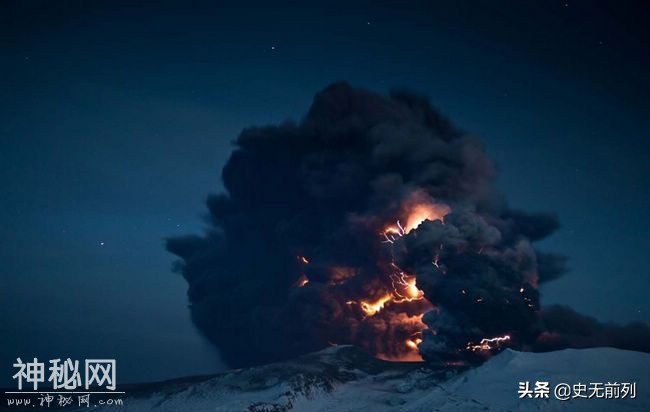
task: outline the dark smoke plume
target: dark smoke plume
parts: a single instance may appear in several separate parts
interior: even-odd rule
[[[593,318],[579,314],[567,306],[552,306],[543,308],[543,317],[545,325],[545,331],[537,340],[532,349],[536,351],[547,351],[561,349],[569,347],[574,348],[584,348],[598,346],[608,346],[637,351],[650,352],[650,327],[643,323],[637,322],[626,325],[604,324]]]
[[[564,309],[540,310],[538,284],[560,277],[565,271],[564,256],[538,252],[532,244],[557,230],[558,220],[553,214],[530,214],[510,209],[492,184],[497,172],[478,139],[460,131],[431,107],[427,99],[407,93],[392,93],[389,98],[339,82],[318,93],[302,122],[245,129],[237,139],[236,148],[223,170],[225,193],[208,197],[210,227],[204,237],[191,236],[168,239],[167,248],[182,259],[179,267],[188,283],[192,317],[199,329],[219,348],[230,366],[243,366],[287,358],[335,344],[355,343],[388,360],[419,356],[431,361],[480,360],[506,346],[533,350],[608,345],[647,350],[648,334],[647,327],[608,327]]]

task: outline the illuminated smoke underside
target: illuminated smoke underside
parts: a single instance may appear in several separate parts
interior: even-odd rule
[[[293,357],[334,344],[356,344],[384,359],[474,363],[506,347],[544,350],[570,346],[611,345],[648,351],[648,326],[608,327],[562,307],[540,310],[538,285],[564,273],[564,257],[535,250],[533,243],[550,235],[558,226],[553,214],[528,214],[510,209],[492,185],[496,173],[479,140],[458,130],[432,108],[426,99],[403,92],[385,97],[339,82],[318,93],[306,117],[300,122],[244,130],[236,141],[236,148],[222,172],[225,193],[208,198],[209,226],[206,235],[169,238],[167,248],[182,259],[178,266],[188,283],[192,317],[201,332],[218,347],[230,366],[243,366]]]

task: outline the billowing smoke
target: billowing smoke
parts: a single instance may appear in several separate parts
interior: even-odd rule
[[[533,244],[557,230],[558,222],[553,214],[531,214],[510,209],[492,185],[496,173],[479,140],[459,130],[434,110],[425,98],[406,93],[394,93],[386,97],[339,82],[318,93],[302,122],[245,129],[236,141],[236,148],[223,170],[225,193],[208,197],[209,228],[204,237],[191,236],[168,239],[167,248],[182,259],[178,267],[188,282],[192,316],[199,329],[214,343],[231,366],[243,366],[292,357],[333,344],[356,344],[385,359],[445,361],[478,361],[505,347],[542,350],[573,346],[608,345],[649,349],[624,337],[610,334],[629,334],[627,328],[612,329],[578,316],[562,316],[566,309],[540,310],[538,284],[560,277],[566,269],[564,256],[539,252]],[[647,328],[636,334],[649,343]]]
[[[543,309],[543,317],[545,329],[535,342],[532,349],[536,351],[545,351],[561,349],[566,347],[581,348],[600,346],[608,346],[637,351],[650,352],[650,327],[643,323],[637,322],[626,325],[604,324],[593,318],[582,315],[565,306],[551,306]]]

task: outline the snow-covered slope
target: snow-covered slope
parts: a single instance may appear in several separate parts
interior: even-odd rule
[[[418,364],[392,363],[373,359],[355,347],[339,346],[287,362],[230,372],[212,377],[183,379],[155,384],[140,385],[125,389],[127,393],[123,406],[113,408],[122,411],[234,411],[357,411],[362,410],[385,411],[650,411],[650,354],[606,348],[561,351],[545,353],[526,353],[507,350],[477,368],[467,370],[431,369]],[[562,401],[553,398],[552,388],[559,383],[575,384],[593,382],[636,382],[636,399],[577,399]],[[549,381],[551,389],[550,399],[518,399],[518,384],[522,381]]]

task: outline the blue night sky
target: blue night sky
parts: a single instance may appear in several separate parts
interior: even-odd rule
[[[567,303],[579,311],[609,322],[650,321],[649,232],[650,184],[648,95],[650,91],[648,6],[629,2],[568,1],[537,2],[451,1],[426,5],[401,2],[315,5],[238,3],[240,8],[184,2],[138,5],[115,2],[17,2],[0,6],[0,140],[0,374],[0,385],[10,385],[14,358],[116,357],[121,384],[224,370],[218,352],[202,339],[190,321],[184,280],[170,269],[175,258],[164,249],[164,237],[202,232],[205,196],[221,190],[220,171],[230,153],[232,141],[244,127],[298,119],[306,112],[315,92],[339,79],[380,92],[402,87],[429,96],[435,105],[461,128],[482,137],[501,174],[498,183],[514,207],[535,211],[557,211],[563,227],[541,246],[568,255],[571,273],[542,288],[543,303]]]

